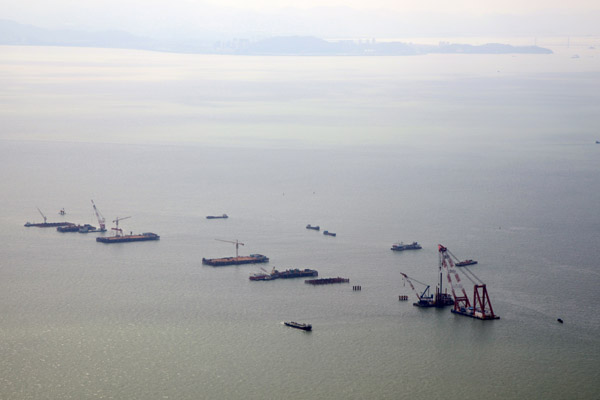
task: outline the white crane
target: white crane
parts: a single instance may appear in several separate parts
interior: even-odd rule
[[[215,239],[215,240],[224,242],[231,243],[235,244],[236,250],[236,258],[239,257],[238,253],[239,245],[243,245],[245,244],[240,242],[236,239],[235,241],[223,240],[219,239]]]
[[[106,231],[105,224],[105,219],[98,210],[93,200],[91,200],[91,202],[93,206],[94,211],[98,220],[99,225],[101,233]]]
[[[119,221],[126,219],[131,218],[131,216],[129,216],[120,218],[118,217],[114,220],[113,221],[116,225],[116,227],[111,229],[117,232],[114,234],[117,236],[122,236],[118,233],[121,233],[122,235],[122,230],[123,229],[119,228]]]
[[[47,218],[40,209],[36,207],[39,212],[42,216],[44,220],[44,224],[47,223]]]

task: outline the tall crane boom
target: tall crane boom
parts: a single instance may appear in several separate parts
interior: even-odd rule
[[[239,257],[238,253],[239,245],[243,245],[245,244],[240,242],[236,239],[235,241],[224,240],[220,239],[214,239],[218,241],[225,242],[235,244],[236,250],[236,258]]]
[[[417,280],[413,278],[409,278],[406,274],[402,273],[400,273],[403,277],[406,282],[408,282],[411,288],[417,297],[419,301],[426,300],[430,300],[434,297],[433,296],[428,294],[429,293],[430,285],[428,285]],[[412,282],[412,280],[424,286],[426,286],[425,287],[424,291],[420,294],[419,293],[415,288]]]
[[[462,285],[458,272],[456,271],[454,263],[448,252],[447,248],[440,244],[438,246],[441,269],[442,267],[446,273],[447,279],[454,298],[454,310],[466,309],[471,307],[471,305],[466,292]],[[457,288],[462,294],[463,296],[457,295]]]
[[[92,206],[93,204],[93,209],[98,220],[100,231],[106,231],[105,224],[105,219],[98,210],[93,200],[91,200]]]
[[[44,223],[47,223],[47,218],[40,209],[36,207],[39,212],[43,218],[44,219]]]

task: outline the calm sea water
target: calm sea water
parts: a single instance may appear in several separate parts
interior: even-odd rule
[[[0,397],[8,399],[109,398],[148,399],[413,398],[594,399],[599,391],[600,331],[600,274],[596,253],[600,223],[600,134],[596,124],[600,101],[600,55],[587,45],[577,49],[558,48],[553,56],[458,56],[370,58],[218,57],[109,50],[3,47],[0,56],[1,107],[0,174]],[[397,295],[414,296],[399,272],[436,286],[439,242],[460,257],[480,260],[471,270],[486,283],[498,321],[479,321],[453,315],[449,310],[417,309]],[[27,221],[41,221],[36,206],[52,221],[62,219],[56,212],[64,207],[69,221],[95,224],[90,198],[108,219],[132,216],[120,224],[127,231],[160,233],[161,241],[106,246],[95,242],[95,236],[22,226]],[[350,277],[350,284],[310,288],[299,279],[251,283],[247,277],[261,268],[314,267],[320,275]],[[214,239],[241,240],[240,254],[260,253],[271,257],[267,265],[214,268],[201,265],[201,258],[234,255],[234,246]],[[389,251],[392,242],[417,240],[424,250],[401,253]],[[311,334],[282,326],[285,319],[313,323]],[[304,228],[310,223],[338,233],[335,239]],[[205,220],[206,214],[229,214],[229,220]]]

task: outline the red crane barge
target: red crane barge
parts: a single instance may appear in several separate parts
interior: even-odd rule
[[[447,248],[440,244],[438,245],[440,264],[445,271],[454,299],[454,308],[451,312],[457,314],[483,320],[499,319],[500,317],[494,313],[485,284],[478,278],[466,267],[461,268],[465,272],[465,276],[474,283],[473,304],[472,305],[462,284],[454,263],[451,258],[451,254]]]

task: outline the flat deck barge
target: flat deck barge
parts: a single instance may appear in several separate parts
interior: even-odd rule
[[[280,279],[288,279],[293,278],[314,276],[318,276],[318,271],[310,269],[302,269],[304,270],[296,269],[289,269],[284,271],[280,271],[273,269],[272,273],[261,273],[255,274],[250,276],[249,279],[255,281],[262,281]]]
[[[148,232],[149,233],[144,233],[136,235],[111,236],[109,237],[97,237],[96,240],[97,242],[106,243],[116,243],[131,242],[140,241],[159,240],[160,236],[154,233]]]
[[[209,265],[217,267],[223,266],[234,265],[249,264],[258,263],[265,263],[269,261],[269,258],[263,255],[259,254],[252,254],[249,256],[242,256],[221,258],[211,259],[202,258],[202,264]]]
[[[484,312],[474,310],[471,308],[462,308],[458,310],[455,309],[451,310],[452,313],[469,317],[482,320],[485,320],[500,319],[500,317],[494,314],[486,313],[482,313]]]
[[[66,222],[61,222],[41,223],[32,223],[28,222],[23,226],[28,227],[39,227],[43,228],[50,227],[59,227],[75,225],[74,223]]]
[[[331,278],[313,279],[305,280],[305,284],[318,285],[332,284],[339,283],[348,283],[351,281],[347,278],[335,277],[337,278]]]

